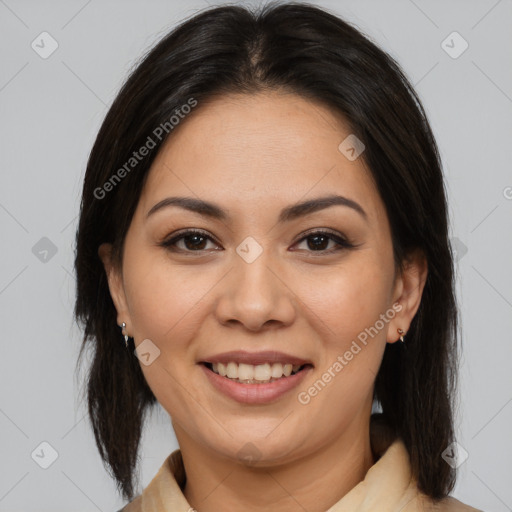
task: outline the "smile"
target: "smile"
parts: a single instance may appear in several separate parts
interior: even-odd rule
[[[270,404],[288,396],[290,391],[298,387],[307,375],[314,367],[310,361],[288,354],[272,351],[253,353],[242,351],[234,351],[221,354],[212,355],[198,362],[212,388],[223,396],[243,404],[256,405]]]
[[[214,373],[239,383],[248,384],[257,384],[273,382],[284,377],[288,377],[294,375],[302,369],[305,365],[294,365],[290,363],[283,364],[281,363],[267,363],[256,365],[241,363],[237,363],[233,361],[226,364],[220,363],[205,363]]]

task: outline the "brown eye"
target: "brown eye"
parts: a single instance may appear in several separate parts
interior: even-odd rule
[[[328,254],[344,249],[355,247],[356,246],[339,234],[326,231],[314,231],[301,238],[298,243],[307,243],[306,251]],[[161,246],[173,251],[192,252],[200,252],[210,250],[213,248],[208,249],[208,241],[219,247],[213,238],[205,232],[196,230],[184,231],[161,243]],[[330,246],[331,243],[335,244]],[[219,250],[214,248],[213,250]]]
[[[308,252],[316,252],[331,253],[346,248],[354,247],[354,245],[342,236],[328,231],[316,231],[308,234],[302,238],[299,242],[303,242],[306,241]],[[329,247],[329,242],[334,242],[334,247]]]
[[[204,232],[195,230],[190,230],[181,233],[161,243],[161,246],[174,250],[179,250],[187,252],[198,252],[206,250],[208,249],[206,248],[208,241],[214,242],[214,240]],[[178,244],[181,240],[183,243],[181,247]]]

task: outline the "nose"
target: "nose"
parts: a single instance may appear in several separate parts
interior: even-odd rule
[[[227,326],[239,325],[250,331],[257,331],[268,328],[287,326],[293,323],[296,313],[294,294],[289,285],[285,282],[283,273],[279,271],[276,264],[267,257],[266,251],[264,251],[256,260],[249,263],[236,254],[234,258],[234,265],[220,288],[220,295],[216,303],[215,312],[217,318],[220,323]]]

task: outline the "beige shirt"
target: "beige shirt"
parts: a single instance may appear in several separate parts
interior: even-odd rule
[[[412,479],[408,453],[402,441],[397,438],[392,442],[374,438],[378,433],[373,432],[372,449],[380,457],[368,471],[364,479],[325,512],[484,512],[464,504],[451,496],[435,504],[417,489],[416,481]],[[183,494],[186,478],[180,450],[176,450],[169,455],[153,479],[140,495],[123,508],[121,512],[195,512]],[[380,443],[381,449],[376,451],[375,446]]]

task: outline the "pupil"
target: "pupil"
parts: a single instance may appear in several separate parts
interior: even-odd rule
[[[328,239],[329,238],[324,235],[313,235],[308,238],[309,241],[314,240],[316,242],[312,245],[308,243],[310,249],[325,249],[326,247],[325,241],[327,241],[327,246],[328,244]],[[317,243],[319,239],[323,239],[324,243],[320,242],[320,244],[317,244]]]
[[[187,249],[193,248],[197,249],[201,249],[203,248],[202,243],[204,244],[205,237],[201,235],[190,235],[186,237],[186,243]],[[189,244],[189,242],[192,238],[195,241],[191,244]],[[203,239],[203,242],[198,242],[198,239]]]

